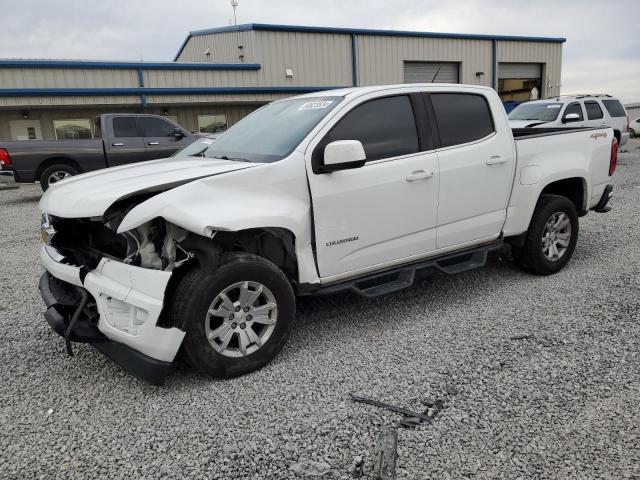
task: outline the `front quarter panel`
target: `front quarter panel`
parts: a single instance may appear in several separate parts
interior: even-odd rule
[[[278,162],[260,165],[198,180],[157,195],[133,208],[125,217],[118,228],[119,233],[133,229],[157,217],[162,217],[167,221],[199,235],[207,236],[216,231],[238,231],[253,228],[284,228],[293,233],[298,261],[300,282],[313,282],[317,280],[311,245],[310,201],[303,155],[295,150],[290,156]]]

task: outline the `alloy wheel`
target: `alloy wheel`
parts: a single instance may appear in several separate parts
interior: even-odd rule
[[[542,237],[542,248],[545,258],[550,261],[555,262],[562,258],[565,254],[570,244],[571,238],[571,222],[569,216],[563,212],[555,212],[546,222]]]
[[[273,294],[266,286],[260,283],[251,281],[245,281],[232,284],[219,293],[210,305],[205,320],[205,333],[209,342],[216,352],[228,357],[242,357],[252,354],[264,345],[272,334],[275,328],[277,320],[277,303]]]
[[[70,172],[65,171],[61,170],[59,171],[55,171],[50,174],[47,180],[49,185],[53,184],[59,181],[67,178],[71,176]]]

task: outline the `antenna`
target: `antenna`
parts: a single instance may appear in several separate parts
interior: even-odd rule
[[[439,67],[436,72],[434,76],[431,81],[431,83],[435,83],[434,82],[437,76],[438,75],[441,68],[442,67]]]
[[[231,2],[230,2],[233,9],[234,15],[234,26],[237,26],[237,21],[236,10],[239,4],[237,0],[231,0]]]

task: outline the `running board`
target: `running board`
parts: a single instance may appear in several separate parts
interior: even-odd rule
[[[412,286],[415,281],[417,272],[423,272],[429,270],[437,270],[450,275],[456,274],[485,266],[489,252],[498,249],[502,246],[502,240],[488,245],[444,256],[431,259],[417,263],[400,267],[380,273],[373,274],[334,285],[320,286],[301,285],[298,293],[302,295],[307,294],[315,295],[324,294],[331,294],[346,291],[350,291],[364,297],[371,298],[399,291]]]

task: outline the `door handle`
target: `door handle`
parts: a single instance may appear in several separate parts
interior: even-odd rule
[[[112,143],[112,146],[124,146],[124,143],[123,143],[117,142],[119,143]]]
[[[486,160],[486,165],[493,165],[502,164],[506,162],[506,158],[504,158],[498,155],[495,155],[490,157],[490,158]]]
[[[433,171],[431,171],[417,170],[408,175],[407,174],[406,181],[412,182],[410,181],[416,181],[431,178],[433,175]]]
[[[148,145],[154,146],[155,145],[159,145],[159,142],[148,142]]]

